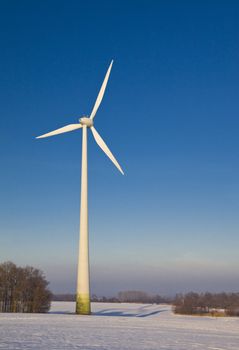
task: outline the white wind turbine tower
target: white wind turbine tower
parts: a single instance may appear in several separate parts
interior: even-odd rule
[[[124,174],[119,164],[93,125],[94,118],[101,103],[112,67],[113,61],[112,60],[106,74],[92,111],[90,117],[84,116],[79,119],[79,123],[75,124],[70,124],[50,132],[37,137],[37,138],[43,138],[67,132],[82,128],[83,133],[82,142],[82,157],[81,180],[81,196],[80,219],[80,231],[79,250],[76,297],[76,314],[91,314],[90,301],[90,290],[89,267],[89,253],[88,230],[88,189],[87,166],[87,130],[89,127],[93,134],[95,140],[98,145],[110,159],[122,174]]]

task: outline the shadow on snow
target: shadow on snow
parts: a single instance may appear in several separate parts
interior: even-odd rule
[[[108,308],[93,312],[92,313],[91,315],[96,316],[106,316],[127,317],[137,317],[142,318],[151,316],[168,311],[168,309],[164,309],[154,310],[151,309],[151,305],[147,305],[143,306],[137,310],[133,309],[123,309],[123,310],[111,308],[111,309]],[[55,314],[62,315],[60,314],[71,315],[76,315],[76,313],[75,312],[71,312],[66,310],[67,311],[51,311],[47,313],[50,314]]]
[[[142,317],[140,318],[152,316],[169,310],[166,309],[156,310],[150,312],[150,310],[148,310],[148,312],[145,310],[144,309],[148,307],[143,307],[137,311],[135,310],[131,312],[128,310],[123,310],[109,309],[105,309],[92,313],[95,316],[108,316],[135,317]]]

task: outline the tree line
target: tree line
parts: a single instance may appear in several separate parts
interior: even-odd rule
[[[91,297],[91,302],[119,303],[124,302],[133,303],[162,304],[160,303],[172,304],[175,313],[189,315],[202,315],[225,316],[239,316],[239,293],[198,293],[191,292],[186,294],[177,294],[174,298],[159,296],[161,295],[151,295],[142,291],[134,291],[122,291],[118,293],[117,297],[98,297],[94,293]],[[75,301],[75,294],[60,294],[52,296],[54,301]]]
[[[102,296],[100,297],[95,294],[94,293],[91,297],[91,301],[94,302],[103,302],[118,303],[122,302],[147,303],[153,303],[157,304],[162,303],[171,303],[172,299],[158,295],[151,295],[145,292],[141,291],[122,291],[118,293],[117,297],[110,297]],[[75,294],[54,294],[53,296],[53,300],[56,301],[75,301],[76,297]]]
[[[172,300],[168,297],[164,297],[157,294],[156,295],[152,295],[142,291],[136,291],[122,291],[118,293],[118,298],[120,302],[126,302],[145,303],[157,304],[164,303],[170,303]]]
[[[203,293],[199,293],[191,292],[189,293],[176,295],[174,302],[174,312],[179,314],[202,315],[228,316],[239,316],[239,293],[208,293],[210,292]]]
[[[48,282],[41,271],[30,266],[20,267],[11,262],[7,262],[0,264],[0,312],[15,312],[38,313],[44,313],[48,311],[50,307],[52,294],[47,287],[49,283]]]

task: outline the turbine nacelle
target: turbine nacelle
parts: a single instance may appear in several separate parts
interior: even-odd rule
[[[92,127],[93,125],[93,119],[91,119],[87,117],[83,117],[79,119],[80,124],[85,125],[88,127]]]

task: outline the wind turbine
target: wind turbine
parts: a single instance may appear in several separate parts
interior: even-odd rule
[[[81,180],[81,195],[80,218],[80,232],[79,249],[76,296],[76,314],[83,314],[87,315],[91,313],[90,300],[90,289],[89,266],[89,250],[88,227],[88,187],[87,164],[87,130],[89,127],[97,144],[110,159],[122,174],[124,174],[122,169],[117,161],[99,134],[94,127],[94,118],[101,103],[104,94],[111,70],[113,62],[112,60],[106,74],[92,111],[89,117],[85,116],[79,119],[79,123],[75,124],[70,124],[60,128],[37,137],[37,139],[52,136],[82,128],[83,135],[82,140],[82,157]]]

